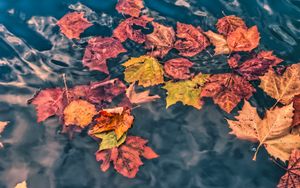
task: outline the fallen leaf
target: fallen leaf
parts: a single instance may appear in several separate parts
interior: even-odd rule
[[[183,80],[191,78],[193,75],[190,71],[189,69],[193,66],[193,63],[187,59],[183,58],[174,58],[176,59],[171,59],[164,63],[164,69],[166,74],[172,78],[175,79]]]
[[[281,177],[281,178],[277,186],[277,188],[299,188],[300,186],[300,150],[295,149],[295,150],[292,151],[291,155],[290,155],[288,168],[285,170],[287,171],[285,175]]]
[[[201,94],[201,98],[206,97],[211,97],[215,103],[219,105],[221,109],[222,109],[228,113],[230,113],[237,104],[243,99],[249,99],[252,95],[252,93],[256,91],[248,81],[241,77],[237,75],[229,73],[225,73],[227,74],[219,74],[211,76],[206,83],[202,90]]]
[[[218,32],[223,35],[226,36],[230,33],[234,31],[238,28],[248,29],[244,21],[239,17],[232,15],[229,16],[224,16],[224,17],[219,19],[216,25]]]
[[[231,51],[250,51],[257,47],[259,44],[260,38],[260,34],[258,31],[258,30],[257,26],[250,27],[252,28],[247,29],[240,27],[235,30],[232,32],[227,36],[227,42],[228,46]]]
[[[294,112],[293,122],[293,126],[300,126],[300,95],[296,95],[298,96],[295,96],[293,102],[295,111]]]
[[[93,25],[85,18],[84,17],[84,13],[82,12],[73,12],[65,15],[57,22],[57,24],[60,28],[61,32],[68,38],[71,39],[76,38],[74,39],[78,39],[80,38],[80,34],[86,30],[89,27]]]
[[[94,105],[84,100],[75,100],[73,101],[65,107],[64,112],[64,124],[67,126],[74,125],[84,128],[89,125],[92,121],[93,118],[97,113],[96,109]]]
[[[162,87],[167,90],[166,107],[167,108],[172,105],[175,104],[180,101],[181,102],[185,105],[190,105],[198,109],[200,109],[202,106],[200,99],[201,88],[207,80],[209,76],[210,75],[204,74],[199,74],[190,80],[181,81],[177,82],[169,81],[164,84],[166,85]]]
[[[138,81],[138,85],[140,85],[146,87],[160,84],[164,82],[163,77],[163,69],[162,67],[156,59],[150,56],[146,56],[141,56],[136,58],[132,58],[123,64],[126,68],[124,73],[125,75],[125,80],[130,83],[132,83]]]
[[[160,98],[160,96],[156,95],[150,96],[150,91],[148,90],[142,92],[136,93],[134,84],[135,85],[133,82],[128,88],[126,91],[126,95],[131,103],[134,104],[140,104],[150,102]]]
[[[4,122],[0,121],[0,134],[3,132],[5,128],[8,124],[8,122]]]
[[[143,1],[144,0],[119,0],[116,6],[116,10],[120,13],[129,15],[133,17],[139,17],[140,13],[141,13],[141,9],[144,8]]]
[[[27,188],[27,184],[26,181],[22,181],[24,182],[19,183],[14,187],[16,188]]]
[[[203,31],[200,27],[196,28],[193,25],[177,22],[177,27],[176,36],[180,39],[176,41],[174,47],[178,50],[180,55],[190,57],[194,56],[204,50],[210,44],[206,37],[203,33]]]
[[[84,66],[86,66],[91,70],[95,70],[109,74],[109,73],[106,62],[109,58],[113,58],[117,57],[120,53],[126,52],[120,41],[114,38],[110,37],[103,37],[105,38],[99,37],[95,37],[88,40],[88,44],[85,50],[85,52],[82,61]]]
[[[89,134],[93,135],[95,134],[113,130],[114,131],[116,135],[118,140],[122,137],[125,132],[132,126],[134,118],[131,114],[130,109],[128,109],[121,107],[116,107],[118,108],[100,110],[102,111],[99,112],[99,117],[95,119],[95,125],[90,129]]]
[[[225,54],[229,54],[231,52],[228,46],[226,38],[223,35],[217,34],[211,31],[207,31],[206,33],[205,31],[205,35],[209,38],[210,42],[215,46],[214,52],[215,50],[215,55]]]
[[[124,176],[130,178],[134,178],[138,172],[139,168],[143,163],[141,160],[140,156],[142,156],[147,159],[153,159],[158,157],[158,156],[150,147],[146,146],[147,142],[147,140],[145,140],[139,137],[135,136],[128,136],[125,143],[123,144],[118,148],[114,148],[97,152],[96,155],[96,160],[99,161],[103,161],[101,165],[101,170],[104,171],[108,170],[110,166],[110,161],[113,161],[114,165],[114,167],[117,171],[118,172]]]
[[[291,103],[294,97],[295,96],[300,94],[300,64],[295,64],[287,68],[283,75],[277,75],[271,68],[264,76],[260,77],[261,81],[259,87],[263,89],[268,95],[275,99],[279,102],[285,105]]]
[[[172,27],[168,27],[158,23],[154,22],[152,22],[152,24],[154,28],[153,33],[146,35],[146,40],[145,44],[146,49],[151,49],[151,56],[163,58],[169,51],[173,48],[175,40],[175,33],[173,28]]]
[[[146,35],[142,33],[141,29],[135,29],[134,26],[139,26],[145,28],[149,22],[153,20],[153,19],[146,16],[141,16],[143,17],[136,18],[132,17],[128,18],[123,21],[114,29],[113,33],[113,37],[117,38],[118,39],[122,42],[127,41],[125,40],[130,39],[138,43],[144,43],[146,39]]]
[[[101,139],[101,142],[99,146],[99,150],[97,151],[101,151],[106,149],[110,149],[116,147],[118,147],[125,142],[126,138],[126,134],[123,134],[120,139],[117,139],[117,137],[114,131],[109,131],[111,132],[97,133],[92,136],[94,136]]]

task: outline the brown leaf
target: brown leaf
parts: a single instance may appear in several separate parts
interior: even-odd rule
[[[216,25],[217,28],[219,33],[225,36],[226,36],[230,33],[234,31],[238,28],[241,27],[239,28],[247,29],[247,27],[244,21],[239,17],[232,15],[228,16],[226,16],[222,18],[219,19]]]
[[[206,37],[203,33],[202,29],[200,27],[196,28],[193,25],[177,22],[177,29],[176,36],[180,39],[176,41],[174,47],[178,50],[180,55],[190,57],[194,56],[204,50],[210,44]]]
[[[173,48],[175,39],[175,33],[173,28],[165,26],[156,22],[152,22],[154,29],[153,33],[146,35],[146,49],[151,49],[151,55],[155,57],[159,57],[162,58]]]
[[[223,35],[217,34],[211,31],[207,31],[206,33],[205,31],[206,36],[208,37],[210,41],[215,47],[214,52],[215,50],[215,55],[225,54],[229,54],[231,52],[228,46],[226,38]]]
[[[238,28],[232,32],[227,36],[227,42],[228,46],[231,51],[250,51],[257,47],[259,44],[260,38],[260,34],[258,31],[257,25],[252,27],[248,29],[245,29],[241,27]]]
[[[293,102],[295,111],[294,112],[293,122],[293,126],[300,126],[300,95],[296,95],[298,96],[295,96]]]
[[[174,79],[178,79],[183,80],[191,78],[193,75],[190,71],[189,69],[193,66],[193,63],[187,59],[183,58],[174,58],[176,59],[171,59],[164,63],[164,67],[165,73],[169,76]]]
[[[99,37],[95,37],[90,39],[89,38],[88,45],[85,50],[84,56],[82,60],[83,61],[83,65],[87,66],[91,70],[97,70],[104,73],[109,74],[108,69],[106,63],[107,59],[117,57],[119,54],[127,51],[122,45],[120,41],[114,38],[110,37],[103,37],[105,38]]]
[[[116,10],[120,13],[129,15],[133,17],[139,17],[140,13],[141,13],[141,9],[144,8],[143,1],[144,0],[119,0],[116,6]]]
[[[76,38],[77,39],[81,38],[80,37],[80,34],[89,27],[93,25],[85,18],[84,17],[84,13],[82,12],[74,12],[64,15],[57,23],[57,24],[60,28],[61,32],[67,37],[70,39]]]
[[[150,91],[148,90],[141,92],[137,93],[135,90],[135,83],[133,83],[127,88],[126,93],[126,95],[131,103],[134,104],[140,104],[150,102],[160,98],[160,96],[156,95],[150,96]]]

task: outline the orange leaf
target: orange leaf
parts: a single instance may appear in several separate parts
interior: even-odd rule
[[[219,19],[216,25],[218,32],[223,35],[226,36],[230,33],[234,31],[238,28],[240,27],[244,29],[247,29],[247,27],[244,21],[239,17],[232,15],[228,16],[226,16],[222,18]]]
[[[119,0],[116,6],[116,10],[120,13],[126,14],[131,16],[134,17],[139,17],[140,13],[141,13],[141,9],[144,8],[143,1],[144,0]]]

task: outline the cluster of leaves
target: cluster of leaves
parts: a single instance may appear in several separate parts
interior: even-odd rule
[[[124,80],[131,85],[128,87],[119,79],[106,80],[72,88],[63,88],[45,89],[38,92],[29,102],[36,106],[39,122],[44,120],[53,115],[59,116],[64,125],[63,131],[79,131],[88,127],[90,136],[101,141],[96,156],[97,160],[103,161],[101,168],[105,172],[113,161],[116,170],[123,175],[131,178],[135,176],[142,162],[140,156],[149,159],[159,157],[156,153],[146,145],[147,141],[137,136],[127,136],[127,132],[135,120],[130,111],[134,105],[152,101],[160,97],[156,95],[149,97],[149,91],[135,93],[135,84],[144,87],[161,85],[167,92],[166,103],[166,108],[179,102],[201,109],[206,98],[210,98],[225,112],[230,113],[240,102],[244,101],[244,106],[236,120],[228,120],[232,133],[239,138],[259,143],[257,150],[263,145],[273,158],[285,161],[290,160],[288,171],[291,175],[284,176],[280,182],[279,187],[288,182],[286,187],[291,187],[289,181],[295,177],[299,178],[299,169],[294,167],[299,163],[300,135],[300,64],[295,64],[285,69],[276,68],[283,60],[275,56],[272,51],[262,51],[254,50],[259,46],[260,36],[257,26],[248,27],[242,19],[234,15],[221,17],[216,24],[217,33],[210,30],[205,32],[199,27],[177,22],[176,31],[172,27],[164,25],[145,15],[141,15],[144,6],[142,0],[119,0],[116,9],[119,13],[128,15],[114,30],[111,37],[94,37],[89,40],[82,60],[83,64],[90,69],[109,74],[106,61],[128,51],[122,45],[127,39],[143,45],[148,52],[138,57],[133,57],[122,64],[125,69],[124,74]],[[189,58],[207,50],[205,49],[212,44],[216,55],[227,55],[230,72],[212,75],[193,72],[190,69],[194,64]],[[66,15],[57,22],[62,32],[69,38],[78,38],[83,31],[92,24],[84,16],[82,12],[75,12]],[[264,117],[258,116],[255,108],[247,101],[257,89],[253,81],[260,82],[259,87],[277,101],[272,108],[266,111]],[[178,53],[182,57],[170,59],[161,64],[160,60],[166,56],[171,49],[176,49]],[[124,96],[122,102],[112,107],[112,100],[120,95]],[[148,28],[149,24],[153,26],[153,31],[147,34],[142,31]]]

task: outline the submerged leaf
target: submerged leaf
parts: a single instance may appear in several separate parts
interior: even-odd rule
[[[120,13],[129,15],[133,17],[139,17],[140,13],[141,13],[141,9],[144,8],[143,1],[144,0],[119,0],[116,6],[116,10]]]
[[[128,98],[130,102],[130,103],[135,104],[140,104],[150,102],[160,98],[160,96],[156,95],[150,96],[150,91],[148,90],[142,92],[136,93],[134,84],[135,85],[134,83],[130,85],[126,91],[126,95]]]
[[[208,37],[210,41],[215,47],[214,52],[215,50],[215,55],[225,54],[229,54],[231,52],[228,46],[226,39],[223,35],[217,34],[211,31],[207,31],[206,33],[205,31],[206,36]]]
[[[171,59],[164,63],[164,67],[165,73],[169,76],[174,79],[178,79],[183,80],[191,78],[193,75],[190,71],[189,69],[193,66],[193,63],[187,59],[183,58],[174,58],[176,59]]]
[[[216,25],[217,28],[219,33],[225,36],[226,36],[230,33],[234,31],[238,28],[248,29],[244,21],[239,17],[232,15],[229,16],[224,16],[224,17],[219,19]]]
[[[102,139],[100,144],[99,146],[99,150],[97,151],[101,151],[106,149],[110,149],[116,147],[118,147],[125,142],[126,138],[126,134],[123,134],[120,139],[117,139],[117,137],[114,131],[109,131],[111,132],[97,133],[92,135],[98,138]]]

